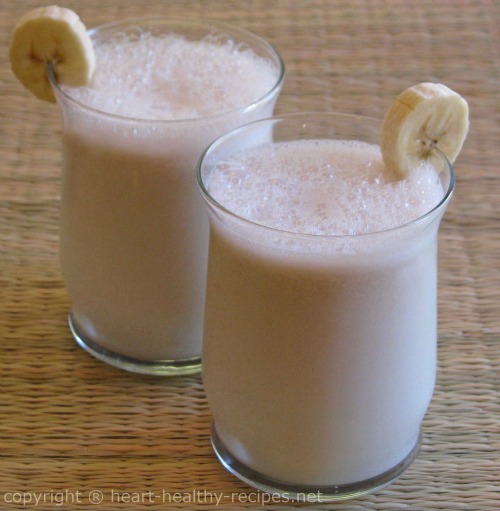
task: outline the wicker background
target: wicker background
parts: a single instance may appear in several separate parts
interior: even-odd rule
[[[165,379],[133,375],[111,368],[89,356],[72,341],[66,321],[69,304],[58,267],[58,215],[60,184],[60,121],[57,107],[36,100],[15,81],[9,69],[7,50],[13,24],[27,9],[44,3],[21,0],[0,0],[0,14],[0,351],[0,509],[210,509],[425,510],[498,510],[500,506],[500,322],[499,229],[500,200],[500,2],[485,0],[338,0],[131,0],[68,0],[63,4],[78,11],[88,27],[112,20],[140,16],[172,15],[212,18],[242,26],[270,40],[281,53],[288,67],[285,87],[276,107],[278,113],[302,110],[343,111],[381,117],[394,96],[406,86],[425,80],[441,81],[458,90],[471,104],[471,132],[456,167],[458,179],[456,194],[442,224],[440,237],[439,338],[439,376],[435,394],[424,424],[424,443],[418,459],[396,483],[373,495],[343,503],[298,505],[287,503],[264,505],[243,500],[256,498],[252,490],[225,471],[216,460],[209,443],[210,416],[200,378]],[[155,498],[142,494],[142,503],[123,502],[128,491],[131,499],[150,489]],[[164,503],[176,493],[195,502]],[[223,499],[219,505],[207,495],[196,491],[216,494]],[[9,503],[23,496],[33,502]]]

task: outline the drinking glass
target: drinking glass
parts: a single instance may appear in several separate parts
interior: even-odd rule
[[[89,31],[95,45],[126,34],[132,40],[146,30],[158,36],[174,33],[197,41],[209,36],[210,41],[224,46],[230,38],[240,48],[250,49],[273,64],[276,69],[276,81],[263,96],[240,108],[191,119],[153,120],[109,114],[84,104],[72,97],[71,89],[60,87],[51,75],[52,83],[63,120],[63,164],[60,233],[60,257],[64,281],[72,303],[69,318],[71,331],[78,344],[97,358],[114,366],[134,372],[162,375],[190,374],[200,371],[200,365],[208,241],[208,224],[194,176],[196,163],[203,149],[219,135],[247,122],[271,115],[283,83],[284,65],[278,53],[265,40],[244,30],[221,23],[161,18],[122,21],[103,25]],[[248,81],[260,78],[249,76]]]
[[[444,192],[441,202],[417,220],[384,231],[351,235],[313,235],[281,231],[244,219],[217,202],[207,189],[215,165],[239,151],[268,143],[313,139],[355,140],[379,144],[379,122],[368,118],[338,114],[305,113],[281,116],[250,123],[218,138],[204,153],[197,168],[198,183],[210,217],[210,234],[205,333],[203,353],[203,382],[213,416],[212,443],[218,458],[230,472],[256,488],[301,500],[312,494],[320,501],[350,498],[379,489],[398,477],[412,463],[419,449],[421,424],[433,393],[436,371],[437,317],[437,238],[440,221],[450,200],[455,183],[452,167],[443,155],[440,176]]]

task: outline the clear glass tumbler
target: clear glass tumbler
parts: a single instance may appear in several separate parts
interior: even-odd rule
[[[351,498],[381,488],[399,476],[415,458],[419,446],[421,424],[433,394],[436,371],[437,319],[437,232],[454,187],[453,169],[443,156],[441,177],[444,193],[441,203],[413,222],[383,231],[365,234],[334,236],[289,233],[247,221],[219,204],[207,190],[214,164],[231,156],[234,152],[267,143],[311,139],[357,140],[379,144],[379,121],[349,115],[312,113],[287,115],[251,123],[219,138],[205,152],[198,166],[198,182],[210,216],[210,239],[203,362],[203,381],[213,417],[212,444],[221,462],[230,472],[258,489],[301,500],[312,494],[319,501]]]
[[[72,95],[71,89],[59,87],[52,76],[53,87],[63,120],[63,161],[60,243],[60,256],[64,281],[72,303],[69,321],[72,333],[79,345],[96,357],[112,365],[134,372],[162,375],[188,374],[198,372],[200,367],[208,243],[208,223],[194,175],[194,169],[203,149],[215,138],[239,125],[271,115],[283,83],[284,65],[278,53],[264,40],[244,30],[216,22],[168,19],[142,19],[107,24],[89,31],[95,45],[124,34],[132,39],[146,30],[160,36],[174,33],[196,41],[207,37],[223,46],[230,38],[240,48],[249,48],[272,63],[276,69],[276,81],[262,97],[240,108],[191,119],[153,120],[109,114],[77,101]]]

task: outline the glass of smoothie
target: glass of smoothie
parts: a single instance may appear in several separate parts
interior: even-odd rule
[[[212,442],[218,458],[229,471],[256,488],[299,500],[313,494],[317,500],[345,499],[376,490],[398,477],[414,459],[419,448],[421,424],[432,397],[436,374],[437,308],[437,238],[439,225],[455,186],[452,167],[443,155],[435,153],[440,169],[424,163],[402,178],[385,169],[379,145],[380,121],[343,114],[304,113],[287,115],[254,122],[226,134],[209,146],[199,163],[197,177],[210,217],[210,241],[203,358],[203,381],[213,417]]]
[[[89,86],[77,87],[59,86],[52,75],[52,84],[63,119],[63,165],[60,234],[60,257],[63,276],[72,304],[69,320],[72,333],[79,345],[96,357],[112,365],[134,372],[162,375],[190,374],[199,371],[201,350],[208,242],[208,222],[196,184],[194,169],[203,149],[221,134],[247,122],[271,115],[283,83],[284,65],[278,53],[264,40],[244,30],[216,22],[169,19],[141,19],[107,24],[89,31],[96,54],[96,68]]]

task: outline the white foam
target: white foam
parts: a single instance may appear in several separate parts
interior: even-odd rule
[[[281,230],[305,234],[328,235],[358,234],[381,231],[405,224],[424,215],[439,203],[443,196],[443,188],[436,170],[428,164],[423,165],[401,181],[386,172],[378,146],[356,141],[305,140],[262,145],[255,149],[244,151],[218,165],[212,174],[208,186],[209,192],[221,205],[244,218],[263,225]]]
[[[251,104],[265,95],[277,81],[278,70],[274,63],[256,55],[251,49],[239,47],[233,40],[210,37],[197,41],[189,41],[180,35],[170,34],[159,38],[146,31],[132,40],[124,36],[96,45],[97,66],[91,83],[88,87],[66,88],[75,99],[90,106],[112,114],[145,119],[189,119],[232,110]]]

